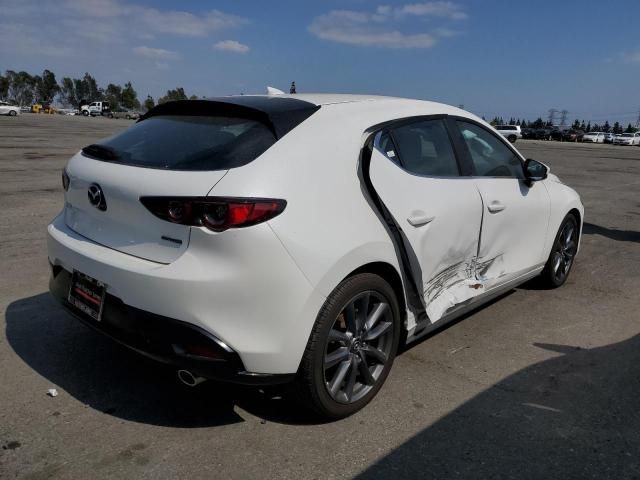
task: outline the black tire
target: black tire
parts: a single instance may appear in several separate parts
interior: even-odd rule
[[[551,252],[540,277],[541,285],[547,288],[557,288],[563,285],[568,277],[574,262],[578,244],[579,236],[579,228],[577,220],[575,216],[571,214],[567,214],[559,228],[554,241]],[[571,230],[571,241],[566,241],[566,237],[570,229]]]
[[[87,110],[83,110],[82,112],[83,116],[87,116],[87,117],[89,116],[89,112]]]
[[[10,110],[9,112],[9,116],[16,116],[17,114],[18,113],[14,110]]]
[[[517,138],[515,135],[511,135],[508,137],[508,141],[513,144],[514,143],[516,142]]]
[[[392,287],[382,278],[374,274],[364,273],[346,279],[330,294],[320,311],[306,347],[294,385],[296,393],[305,407],[325,419],[337,419],[347,417],[366,406],[379,391],[387,377],[398,349],[401,327],[399,306]],[[335,334],[343,325],[345,339],[349,334],[347,325],[351,317],[354,324],[368,324],[374,313],[386,301],[386,305],[381,308],[384,313],[376,316],[379,320],[346,341],[336,339]],[[327,366],[328,361],[339,349],[350,358],[335,363],[335,367]],[[382,363],[377,363],[376,358],[369,356],[372,348],[379,352],[383,350],[387,352]],[[375,340],[367,340],[368,335],[381,327],[387,327]],[[345,363],[349,363],[340,381],[335,381]],[[359,310],[356,302],[366,306],[364,316]],[[330,392],[330,384],[338,385],[338,392]],[[350,306],[355,306],[350,317],[347,311]],[[328,382],[326,372],[334,374]],[[380,346],[383,339],[385,343],[384,348]],[[351,393],[347,393],[349,389],[351,383]]]

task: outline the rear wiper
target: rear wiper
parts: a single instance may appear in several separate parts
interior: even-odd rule
[[[96,144],[92,144],[87,146],[82,149],[82,152],[89,156],[100,159],[110,161],[116,161],[120,159],[120,155],[112,148],[104,145]]]

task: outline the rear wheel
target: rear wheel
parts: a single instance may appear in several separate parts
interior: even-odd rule
[[[577,251],[578,243],[578,223],[574,215],[568,214],[563,221],[556,236],[551,252],[543,271],[541,275],[541,280],[546,287],[551,288],[557,288],[564,284],[570,272]]]
[[[397,351],[401,327],[399,307],[393,290],[389,284],[377,275],[365,273],[356,275],[345,280],[329,295],[318,316],[303,357],[296,382],[297,390],[306,406],[324,417],[335,419],[348,416],[363,408],[380,390],[390,370]]]
[[[16,116],[17,114],[18,113],[14,110],[10,110],[9,112],[9,116]]]
[[[508,141],[511,143],[515,143],[517,138],[515,135],[511,135],[508,137]]]

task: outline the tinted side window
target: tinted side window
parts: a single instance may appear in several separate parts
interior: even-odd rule
[[[411,173],[428,176],[459,176],[459,171],[455,156],[446,128],[442,120],[426,120],[393,128],[391,134],[397,149],[401,165]]]
[[[474,124],[462,121],[457,121],[459,128],[468,148],[475,170],[477,176],[502,177],[514,177],[524,179],[524,174],[522,164],[520,160],[512,150],[487,130]]]

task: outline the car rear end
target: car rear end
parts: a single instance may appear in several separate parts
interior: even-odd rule
[[[309,335],[299,318],[315,315],[323,300],[311,286],[269,225],[270,220],[286,213],[286,197],[216,197],[216,185],[224,176],[237,174],[246,165],[258,159],[297,123],[275,125],[264,112],[216,101],[189,101],[159,106],[121,134],[87,147],[71,159],[64,170],[65,206],[48,227],[48,250],[51,267],[50,291],[75,317],[127,346],[156,359],[205,377],[248,383],[285,381],[295,371],[306,342],[292,341]],[[312,105],[296,117],[301,122],[315,111]]]

